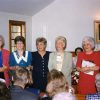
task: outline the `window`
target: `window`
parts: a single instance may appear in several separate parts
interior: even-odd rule
[[[14,40],[16,36],[23,36],[26,40],[26,35],[25,22],[21,21],[19,21],[9,20],[9,38],[10,44],[9,42],[10,52],[12,52],[16,50],[16,46],[15,45]],[[25,47],[26,47],[26,46],[25,45]]]

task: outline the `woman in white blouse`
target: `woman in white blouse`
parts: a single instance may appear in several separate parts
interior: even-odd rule
[[[55,45],[56,51],[50,54],[49,58],[49,62],[48,65],[49,71],[53,69],[56,69],[62,72],[63,72],[63,73],[65,76],[67,80],[69,85],[71,86],[71,78],[72,64],[72,54],[65,51],[66,46],[67,42],[66,38],[62,36],[58,36],[60,37],[57,37],[55,41]]]

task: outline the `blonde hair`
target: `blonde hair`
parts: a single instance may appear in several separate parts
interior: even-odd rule
[[[67,42],[66,38],[62,36],[58,36],[55,41],[55,45],[56,45],[57,41],[61,40],[64,44],[64,51],[66,48]]]
[[[48,82],[46,90],[49,96],[51,97],[60,92],[62,92],[67,91],[68,87],[68,84],[65,77],[62,72],[59,71],[55,69],[54,69],[50,71],[48,75]]]
[[[3,48],[5,44],[5,41],[3,36],[1,35],[0,34],[0,38],[2,42],[1,48]]]

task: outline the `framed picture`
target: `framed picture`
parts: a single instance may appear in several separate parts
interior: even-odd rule
[[[100,43],[100,20],[95,20],[94,23],[94,35],[96,42],[96,43]]]

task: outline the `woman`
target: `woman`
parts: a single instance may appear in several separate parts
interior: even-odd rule
[[[10,82],[9,79],[8,71],[9,69],[9,51],[4,49],[3,49],[5,42],[4,44],[4,39],[2,35],[0,35],[0,78],[2,78],[6,80],[6,84],[8,88]]]
[[[41,100],[52,100],[52,98],[56,95],[64,92],[66,94],[70,92],[69,90],[70,88],[68,85],[67,81],[63,73],[62,72],[55,69],[52,69],[48,74],[48,81],[46,89],[47,93],[45,96],[43,96]],[[74,93],[73,89],[72,92]],[[72,94],[71,92],[70,94]]]
[[[75,50],[75,56],[73,58],[73,69],[71,74],[72,80],[72,84],[75,85],[78,83],[79,75],[79,73],[76,68],[77,56],[79,52],[83,52],[83,49],[81,47],[77,47]]]
[[[47,92],[50,97],[52,97],[58,93],[63,92],[68,92],[68,84],[66,79],[63,73],[62,72],[55,69],[52,69],[48,74],[48,83],[46,89]]]
[[[7,87],[5,83],[6,82],[4,82],[0,80],[0,100],[11,100],[11,95],[10,91]]]
[[[40,91],[45,92],[46,87],[47,83],[47,74],[49,70],[48,69],[48,64],[49,56],[50,52],[46,51],[47,41],[44,37],[40,37],[36,39],[36,43],[37,51],[32,53],[32,58],[33,72],[32,71],[33,75],[33,79],[34,83],[33,82],[33,87],[40,90]]]
[[[28,69],[29,70],[33,69],[32,68],[31,64],[32,60],[32,57],[31,52],[27,51],[25,51],[25,46],[24,48],[25,44],[25,38],[21,36],[17,36],[14,41],[16,45],[16,51],[12,52],[10,55],[10,68],[11,70],[15,70],[20,67],[23,67]],[[32,78],[31,73],[31,71],[29,71],[30,73],[30,78]],[[30,79],[30,83],[32,83],[32,79]]]
[[[64,92],[63,92],[56,94],[53,98],[52,100],[77,100],[75,96],[73,94]]]
[[[77,60],[77,56],[79,52],[83,52],[83,49],[81,47],[77,47],[75,50],[75,57],[73,57],[73,61],[74,67],[75,68]]]
[[[86,94],[84,95],[89,94],[96,93],[95,80],[95,76],[98,72],[100,67],[100,52],[94,52],[95,44],[95,42],[93,38],[88,36],[86,37],[84,37],[82,42],[82,46],[84,50],[85,51],[78,54],[78,58],[76,66],[77,70],[80,72],[78,86],[78,93],[81,94]]]
[[[61,36],[60,36],[58,37],[57,37],[55,42],[56,52],[51,53],[49,58],[49,62],[48,66],[49,70],[56,69],[62,72],[63,72],[63,73],[65,76],[67,80],[69,85],[71,86],[71,78],[72,64],[72,54],[65,51],[64,51],[66,47],[66,42],[67,42],[65,37]]]

